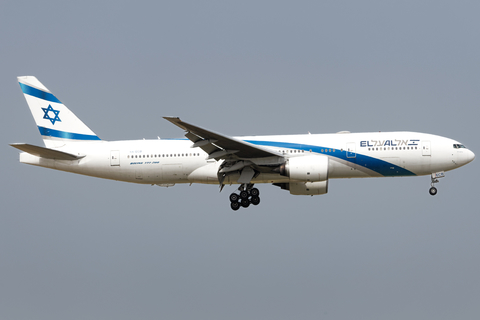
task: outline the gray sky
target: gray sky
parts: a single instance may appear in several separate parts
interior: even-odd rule
[[[0,319],[404,319],[477,319],[480,312],[480,220],[478,202],[479,161],[449,173],[438,185],[438,196],[428,195],[430,177],[341,180],[330,180],[329,194],[316,197],[293,196],[271,185],[260,185],[262,204],[247,210],[230,211],[228,198],[233,186],[218,194],[218,186],[180,185],[168,189],[96,179],[19,164],[17,151],[7,145],[14,142],[43,144],[15,76],[35,75],[104,140],[181,137],[183,132],[160,117],[180,116],[185,120],[228,135],[315,133],[407,130],[437,134],[461,141],[479,155],[478,131],[480,84],[479,2],[475,1],[244,1],[240,2],[212,1],[137,2],[119,1],[4,1],[0,4],[0,92],[2,99],[1,135],[2,173],[0,228]]]

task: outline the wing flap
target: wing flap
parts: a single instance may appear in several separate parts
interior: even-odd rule
[[[16,144],[10,144],[11,146],[27,153],[31,154],[35,156],[49,159],[64,160],[78,160],[86,156],[82,155],[76,155],[68,153],[47,148],[28,144],[18,143]]]

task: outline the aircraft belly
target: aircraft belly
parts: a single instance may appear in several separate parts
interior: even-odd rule
[[[178,182],[186,179],[186,175],[184,174],[183,165],[182,163],[172,163],[168,164],[162,164],[161,168],[162,180],[162,181],[167,182]]]

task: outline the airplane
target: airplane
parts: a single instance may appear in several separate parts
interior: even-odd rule
[[[352,133],[345,131],[332,134],[306,134],[232,137],[206,129],[184,121],[177,117],[163,117],[168,121],[185,131],[185,138],[117,141],[103,141],[73,113],[34,76],[25,76],[17,78],[44,142],[45,147],[22,143],[9,144],[20,150],[20,162],[37,166],[95,177],[120,181],[169,187],[184,183],[218,184],[221,192],[225,185],[239,185],[238,192],[231,193],[229,197],[231,210],[260,204],[260,190],[253,185],[268,183],[288,191],[293,195],[320,195],[328,193],[329,179],[416,176],[429,175],[431,179],[430,195],[437,195],[436,183],[445,176],[445,172],[464,166],[475,158],[475,154],[458,141],[436,135],[414,132],[382,132]]]

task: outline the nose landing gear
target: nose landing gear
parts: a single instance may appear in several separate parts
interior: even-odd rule
[[[259,192],[258,188],[253,188],[253,184],[243,184],[237,189],[241,192],[238,194],[233,192],[229,197],[231,204],[231,209],[235,211],[242,207],[247,208],[250,204],[254,205],[258,205],[260,203]]]
[[[429,190],[430,195],[434,196],[435,195],[437,194],[437,189],[434,185],[439,182],[439,178],[445,177],[445,175],[443,171],[442,172],[432,173],[431,176],[431,187]]]

